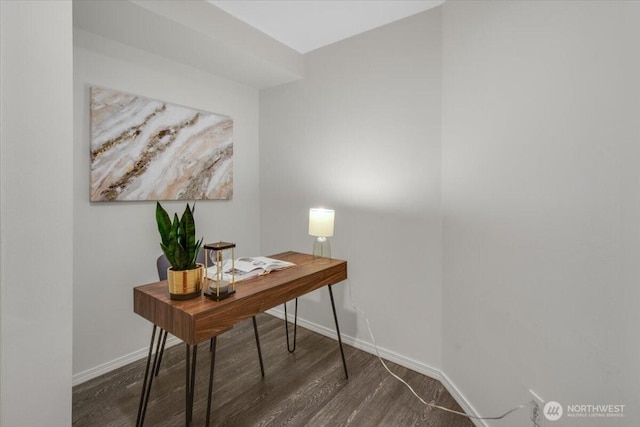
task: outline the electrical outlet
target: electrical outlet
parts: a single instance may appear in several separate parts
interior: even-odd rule
[[[537,393],[530,389],[529,391],[531,396],[531,405],[530,418],[533,423],[533,427],[544,427],[544,422],[545,418],[543,413],[544,407],[545,402]]]

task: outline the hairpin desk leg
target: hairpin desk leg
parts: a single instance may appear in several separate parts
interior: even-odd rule
[[[336,313],[334,300],[332,290],[332,286],[328,285],[331,301],[334,319],[335,321],[336,329],[342,360],[346,379],[348,379],[348,374],[346,362],[340,333],[338,319]]]
[[[255,336],[257,349],[258,351],[259,360],[261,372],[262,377],[266,376],[265,375],[260,343],[258,330],[257,325],[256,317],[254,316],[252,317],[253,323]]]
[[[142,409],[144,404],[146,393],[146,388],[148,377],[151,359],[153,346],[154,343],[157,326],[153,325],[151,340],[149,347],[149,351],[148,355],[143,383],[142,387],[141,394],[137,416],[136,423],[136,427],[140,427],[141,423]]]
[[[210,351],[211,355],[209,382],[208,395],[207,406],[206,423],[206,427],[210,427],[211,404],[213,387],[213,383],[215,360],[216,342],[217,340],[215,335],[211,340],[211,347]],[[254,321],[255,323],[255,316]]]
[[[157,377],[159,373],[161,363],[164,351],[167,338],[169,332],[160,328],[160,335],[162,338],[162,342],[159,355],[158,361],[154,374]]]
[[[185,398],[186,402],[185,407],[185,425],[188,427],[192,425],[192,421],[194,398],[195,375],[196,371],[197,345],[198,344],[191,346],[185,343],[186,349],[186,368],[185,372],[186,376],[186,382],[185,387],[186,393]]]
[[[295,308],[294,323],[293,346],[291,349],[290,345],[288,327],[287,305],[286,301],[284,304],[285,322],[285,327],[287,343],[287,348],[290,353],[295,352],[296,346],[297,324],[297,315],[298,301],[298,297],[295,300]]]
[[[151,364],[151,359],[157,326],[155,324],[153,327],[151,339],[143,383],[142,392],[137,415],[136,426],[141,427],[143,426],[153,380],[154,374],[159,367],[160,348],[162,343],[162,328],[158,338],[155,354],[153,360],[153,364]]]

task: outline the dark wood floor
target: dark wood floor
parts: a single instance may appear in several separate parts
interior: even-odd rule
[[[245,321],[218,338],[214,387],[212,426],[414,426],[469,427],[474,425],[464,417],[425,407],[401,384],[386,372],[375,356],[345,345],[345,353],[350,375],[349,380],[345,380],[337,342],[303,328],[298,328],[297,350],[293,355],[287,352],[283,321],[262,313],[258,318],[266,376],[261,378],[251,321]],[[73,426],[131,426],[135,423],[146,359],[135,362],[73,388]],[[177,345],[166,350],[159,376],[154,381],[145,422],[147,426],[184,426],[185,372],[185,345]],[[389,367],[406,380],[427,401],[458,410],[459,406],[439,382],[389,362]],[[194,425],[204,425],[208,381],[209,353],[207,344],[201,344],[198,353],[198,365],[194,409]]]

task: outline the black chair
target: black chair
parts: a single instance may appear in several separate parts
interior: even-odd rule
[[[167,279],[167,269],[171,266],[164,254],[158,257],[156,264],[158,275],[160,281]],[[262,378],[264,376],[264,368],[258,331],[256,318],[254,315],[252,318],[260,366]],[[167,330],[160,329],[161,346],[157,366],[154,375],[158,375],[166,341],[168,334]],[[204,264],[204,250],[201,249],[197,258],[197,263],[201,263]],[[210,351],[213,347],[213,338],[211,338]]]

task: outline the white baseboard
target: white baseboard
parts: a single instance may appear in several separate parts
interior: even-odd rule
[[[440,370],[423,363],[383,348],[378,347],[379,354],[384,359],[417,372],[441,382],[445,388],[468,415],[478,416],[477,412],[451,380]],[[302,327],[333,339],[337,341],[337,335],[334,330],[298,317],[297,323]],[[342,342],[358,349],[374,355],[376,355],[375,347],[371,343],[342,334]],[[272,309],[265,312],[279,318],[284,319],[284,312],[279,309]],[[482,420],[470,419],[477,427],[490,427]],[[289,313],[289,320],[293,323],[293,317]]]
[[[441,374],[439,370],[425,364],[380,347],[378,349],[381,357],[384,359],[402,366],[432,378],[440,380]],[[298,325],[312,331],[328,337],[337,340],[337,335],[335,330],[325,327],[316,323],[310,322],[298,316]],[[343,333],[342,338],[343,343],[347,344],[371,354],[375,354],[375,348],[371,343],[348,336]],[[278,309],[271,309],[267,313],[284,320],[284,312]],[[293,323],[293,318],[289,312],[289,320]]]
[[[378,350],[382,358],[437,380],[441,382],[447,390],[468,415],[478,416],[477,412],[451,380],[440,370],[423,363],[383,348],[378,347]],[[108,362],[74,375],[72,379],[72,385],[75,386],[133,362],[146,357],[148,353],[148,348],[143,348]],[[300,326],[335,340],[337,340],[336,331],[298,317],[298,322]],[[376,355],[375,348],[371,343],[342,334],[342,339],[344,343],[371,354]],[[166,349],[182,342],[182,341],[171,335],[166,342]],[[278,309],[271,309],[267,313],[284,320],[284,312]],[[470,419],[477,427],[490,427],[482,420]],[[291,315],[289,320],[293,321]]]
[[[448,378],[444,372],[441,372],[441,378],[439,379],[443,385],[451,395],[461,407],[465,413],[475,416],[479,416],[478,412],[475,409],[464,396],[452,381]],[[489,427],[486,421],[478,419],[469,419],[478,427]]]
[[[148,353],[148,348],[143,348],[113,360],[73,375],[72,380],[72,386],[78,385],[128,364],[147,357]],[[169,336],[166,341],[165,348],[171,347],[182,342],[182,341],[173,336]]]

